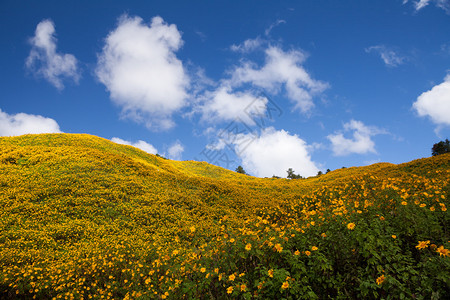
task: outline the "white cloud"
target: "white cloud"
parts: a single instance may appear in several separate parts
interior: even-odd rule
[[[116,29],[109,34],[105,41],[105,45],[102,52],[99,56],[96,72],[98,78],[106,87],[110,93],[113,101],[123,109],[124,115],[138,122],[143,122],[151,129],[169,129],[175,125],[170,116],[174,112],[185,106],[187,94],[186,90],[189,86],[189,78],[184,69],[181,61],[176,57],[175,53],[183,44],[180,33],[174,24],[169,25],[159,16],[152,19],[150,26],[144,24],[142,18],[122,16]]]
[[[43,77],[58,89],[61,90],[64,88],[62,81],[63,76],[76,82],[78,82],[80,75],[77,65],[77,59],[71,54],[62,54],[56,52],[56,44],[57,40],[55,36],[55,30],[54,23],[48,19],[40,22],[36,28],[34,37],[30,39],[30,44],[33,46],[26,61],[26,67],[37,75]]]
[[[448,0],[435,0],[436,4],[436,6],[446,11],[446,13],[450,13],[450,1]]]
[[[278,20],[270,25],[265,31],[265,35],[268,36],[270,35],[270,33],[274,27],[276,27],[280,25],[281,24],[286,24],[286,22],[287,21],[279,19],[281,20]]]
[[[379,45],[375,46],[372,46],[364,50],[368,53],[369,53],[374,51],[378,53],[385,64],[390,67],[395,67],[404,63],[406,59],[406,58],[401,56],[393,50],[383,45]]]
[[[258,37],[254,39],[249,39],[245,40],[243,43],[236,45],[234,44],[229,48],[234,52],[248,53],[257,49],[262,45],[264,41],[260,38]]]
[[[176,160],[181,160],[183,151],[184,151],[184,146],[178,141],[177,141],[171,145],[168,150],[168,155],[169,159]]]
[[[365,125],[360,121],[351,120],[350,122],[344,124],[344,132],[353,131],[352,138],[346,138],[342,132],[335,133],[327,136],[327,138],[331,141],[333,154],[336,156],[343,156],[351,154],[357,154],[376,153],[375,144],[371,138],[373,136],[379,134],[385,133],[384,131],[372,126],[370,127]]]
[[[450,126],[450,75],[447,75],[444,80],[444,82],[440,84],[435,86],[430,90],[421,94],[417,99],[417,101],[413,103],[413,107],[421,117],[430,117],[433,122],[438,125],[443,125]]]
[[[261,135],[257,137],[246,135],[237,136],[234,141],[237,153],[239,153],[244,169],[250,173],[260,177],[270,177],[274,175],[285,177],[287,169],[292,168],[299,174],[304,177],[316,175],[319,169],[311,159],[309,152],[310,147],[300,138],[296,135],[292,135],[283,130],[276,131],[272,126],[262,131]],[[241,143],[242,140],[248,141],[249,138],[254,140],[250,143]]]
[[[268,100],[263,97],[259,97],[255,96],[249,92],[238,92],[232,93],[229,88],[222,86],[212,92],[206,92],[204,96],[204,104],[199,108],[202,113],[202,119],[212,122],[227,121],[238,119],[249,125],[255,125],[253,118],[257,116],[261,116],[265,113]]]
[[[415,8],[417,11],[423,8],[429,4],[430,0],[419,0],[414,3],[415,7]]]
[[[246,83],[250,83],[255,86],[263,88],[273,93],[278,93],[283,85],[288,98],[295,103],[295,109],[299,109],[303,112],[309,111],[314,105],[312,100],[313,96],[325,90],[328,86],[328,84],[312,79],[301,64],[305,61],[306,55],[302,52],[298,50],[293,50],[286,52],[277,47],[271,46],[265,50],[266,57],[265,60],[265,65],[258,69],[253,62],[249,62],[245,63],[241,66],[236,68],[232,71],[232,77],[230,81],[231,86],[240,86]]]
[[[446,11],[448,13],[450,13],[450,1],[448,0],[417,0],[412,2],[416,11],[418,11],[424,8],[430,4],[430,3],[434,3],[437,7],[442,9]],[[409,2],[408,0],[403,0],[403,4],[405,4]]]
[[[38,115],[34,115],[22,113],[19,113],[14,115],[10,115],[4,112],[0,108],[0,136],[16,136],[26,134],[51,133],[61,133],[58,123],[55,120]]]
[[[111,141],[119,144],[128,145],[138,148],[148,153],[153,154],[157,154],[157,149],[152,145],[142,140],[139,140],[136,142],[135,143],[128,141],[115,137],[114,136],[111,140]]]

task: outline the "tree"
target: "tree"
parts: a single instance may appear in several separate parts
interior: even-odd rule
[[[327,169],[326,172],[326,174],[332,171],[329,169]]]
[[[291,168],[290,167],[287,171],[288,175],[287,174],[287,178],[292,179],[300,179],[302,178],[301,175],[298,174],[298,175],[294,173],[295,171]]]
[[[450,142],[447,138],[445,141],[441,141],[437,143],[434,144],[432,148],[432,156],[434,156],[446,153],[450,153]]]
[[[323,172],[322,171],[318,171],[317,176],[323,175]]]
[[[245,174],[247,174],[243,168],[243,167],[239,165],[236,169],[235,171],[238,173]]]

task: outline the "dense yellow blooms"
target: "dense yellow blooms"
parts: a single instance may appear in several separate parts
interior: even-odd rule
[[[41,298],[50,295],[56,299],[123,298],[134,299],[173,298],[186,280],[218,280],[223,294],[253,292],[253,288],[264,289],[264,282],[254,285],[248,281],[250,269],[228,270],[218,262],[225,252],[240,251],[244,258],[265,249],[277,257],[288,256],[293,260],[314,260],[327,250],[319,242],[334,238],[322,225],[340,217],[339,227],[354,236],[363,226],[354,217],[382,204],[390,207],[389,212],[375,220],[383,222],[400,210],[413,208],[432,214],[447,214],[448,198],[444,188],[450,180],[450,170],[442,166],[450,160],[449,155],[397,166],[383,163],[367,167],[340,169],[325,175],[299,180],[257,178],[232,172],[203,162],[166,160],[128,146],[114,144],[107,140],[87,135],[50,134],[0,138],[0,289],[0,293],[7,292],[20,298]],[[315,229],[320,240],[291,247],[290,242]],[[432,254],[445,260],[449,255],[448,246],[435,247]],[[293,281],[278,281],[277,289],[282,288],[287,293],[295,290]],[[275,265],[267,265],[263,275],[264,280],[274,280]],[[400,232],[392,231],[385,234],[396,240],[391,243],[400,243],[402,236]],[[430,241],[418,241],[417,250],[428,248]],[[424,236],[437,244],[443,245],[436,237]],[[421,172],[406,169],[421,164]],[[379,286],[385,279],[383,274],[375,280]],[[236,287],[224,285],[227,278]]]

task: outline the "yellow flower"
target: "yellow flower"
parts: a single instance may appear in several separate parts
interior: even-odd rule
[[[246,287],[247,288],[245,284],[242,284],[240,288],[242,292],[243,291],[246,291]]]
[[[249,242],[245,247],[245,250],[250,251],[252,246]]]
[[[273,277],[273,269],[269,269],[271,270],[268,270],[268,273],[269,277]]]
[[[312,246],[311,250],[313,251],[317,251],[318,249],[318,247],[314,246]]]
[[[200,270],[201,273],[205,273],[206,272],[206,268],[202,267]]]
[[[380,216],[380,220],[383,221],[386,219],[382,216]]]
[[[376,279],[377,286],[378,285],[380,285],[384,282],[385,278],[385,277],[386,276],[382,275]]]
[[[234,237],[233,239],[232,237],[229,241],[230,243],[234,243],[235,241]]]
[[[396,235],[392,235],[392,238],[395,239],[398,237]]]
[[[289,288],[289,284],[286,280],[285,283],[284,281],[281,287],[282,289],[286,289]]]
[[[322,233],[321,235],[323,238],[327,237],[326,233]]]
[[[179,252],[178,250],[174,250],[172,253],[173,256],[177,255]]]
[[[298,250],[297,249],[294,253],[294,255],[298,256],[299,254],[300,256],[300,251]]]
[[[312,255],[311,254],[311,252],[309,251],[305,251],[305,254],[308,256]]]
[[[274,247],[277,252],[282,252],[283,248],[281,245],[282,244],[277,243]]]
[[[234,274],[232,274],[229,276],[229,280],[231,281],[234,281],[236,277]]]
[[[420,250],[428,247],[429,242],[430,243],[429,239],[428,241],[419,241],[419,244],[415,247]]]
[[[196,229],[195,226],[191,226],[190,229],[191,233],[195,232]]]
[[[227,293],[230,294],[233,292],[233,286],[231,286],[227,288]]]
[[[431,208],[430,206],[430,211],[435,211],[435,207],[433,205]]]
[[[355,228],[355,224],[353,223],[349,223],[347,226],[348,229],[353,230]]]
[[[407,202],[406,201],[402,201],[401,204],[405,206],[407,205]]]
[[[438,252],[440,256],[450,256],[450,252],[449,249],[446,249],[442,246],[441,246],[435,251]]]

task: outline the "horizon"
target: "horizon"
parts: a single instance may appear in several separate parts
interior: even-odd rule
[[[314,176],[320,171],[369,165],[381,162],[398,164],[430,156],[432,145],[450,136],[450,1],[415,0],[343,2],[337,3],[331,0],[265,3],[253,1],[218,3],[205,2],[187,3],[179,1],[158,2],[82,1],[32,3],[7,0],[0,4],[0,36],[4,40],[1,55],[0,136],[13,136],[31,133],[83,133],[134,146],[152,154],[158,154],[170,159],[203,161],[234,171],[240,164],[249,175],[260,177],[285,176],[288,167],[304,177]]]

